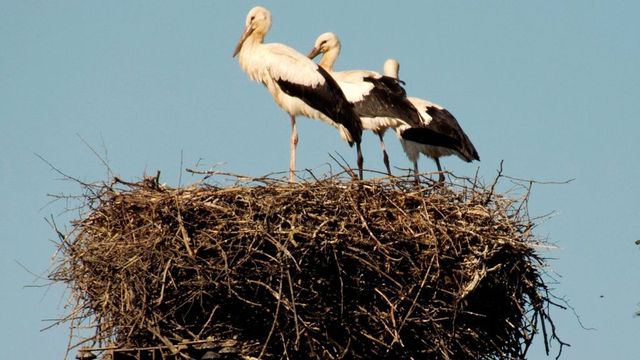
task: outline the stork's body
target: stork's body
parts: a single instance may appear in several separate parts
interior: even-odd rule
[[[234,52],[234,56],[238,55],[241,67],[252,80],[263,83],[271,94],[278,106],[290,115],[291,127],[290,182],[295,180],[295,152],[298,139],[295,116],[301,115],[311,118],[321,120],[337,128],[342,139],[352,145],[357,144],[359,175],[362,179],[362,158],[360,146],[362,130],[362,125],[351,104],[346,99],[342,91],[334,79],[323,69],[302,54],[282,44],[274,43],[264,44],[263,40],[271,25],[271,13],[262,7],[255,7],[248,13],[243,34]]]
[[[409,126],[403,125],[395,128],[407,156],[413,163],[416,176],[418,176],[418,160],[421,153],[433,159],[436,163],[439,173],[439,181],[444,182],[444,176],[439,159],[444,156],[455,155],[464,161],[469,162],[476,160],[480,160],[477,151],[453,115],[444,107],[426,100],[408,96],[409,101],[413,104],[420,114],[422,121],[418,126]],[[399,63],[393,59],[389,59],[384,64],[385,75],[396,78],[398,77]]]
[[[412,126],[420,124],[420,116],[414,106],[407,100],[405,92],[397,78],[385,76],[373,71],[364,70],[334,71],[333,67],[341,50],[341,44],[338,37],[333,33],[327,32],[318,37],[308,57],[313,58],[322,53],[319,65],[326,70],[335,78],[345,95],[348,101],[354,105],[355,110],[361,121],[363,129],[371,130],[378,135],[383,153],[383,158],[388,174],[392,175],[383,137],[385,132],[388,128],[395,128],[401,126]]]

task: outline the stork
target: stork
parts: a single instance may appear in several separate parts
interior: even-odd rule
[[[340,53],[341,45],[338,35],[328,32],[320,35],[315,42],[314,46],[307,56],[312,59],[319,55],[323,54],[318,64],[330,73],[336,80],[341,87],[348,101],[353,103],[356,113],[360,118],[364,129],[371,130],[378,135],[383,155],[383,160],[388,174],[391,175],[389,160],[384,141],[384,133],[389,128],[395,128],[402,125],[407,126],[417,126],[420,122],[420,116],[417,110],[406,98],[406,93],[399,80],[371,71],[366,70],[334,71],[333,67]]]
[[[271,26],[271,13],[265,8],[258,6],[251,9],[247,15],[244,29],[240,39],[233,53],[233,57],[238,56],[241,68],[247,73],[250,79],[264,84],[278,106],[290,115],[291,129],[289,178],[290,182],[295,182],[295,155],[298,139],[295,116],[300,115],[321,120],[337,128],[341,138],[351,146],[355,143],[357,150],[357,160],[360,180],[362,177],[362,167],[363,161],[361,150],[362,125],[351,104],[347,101],[342,91],[334,79],[322,68],[302,54],[287,46],[277,43],[264,43],[264,39]]]
[[[480,159],[476,149],[462,129],[455,117],[444,107],[426,100],[408,96],[408,99],[420,113],[422,121],[418,126],[401,126],[396,128],[397,134],[400,138],[403,148],[408,158],[413,162],[416,179],[418,179],[418,167],[417,163],[420,153],[432,158],[436,163],[439,173],[439,182],[445,182],[439,158],[444,156],[455,155],[464,161],[469,162]],[[384,72],[386,76],[398,79],[399,63],[394,59],[388,59],[384,65]]]

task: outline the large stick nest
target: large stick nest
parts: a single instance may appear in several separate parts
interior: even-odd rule
[[[546,345],[549,297],[540,266],[545,265],[533,247],[537,243],[531,232],[534,224],[526,212],[526,199],[513,200],[469,179],[461,185],[436,186],[425,183],[420,187],[399,178],[350,182],[336,177],[291,185],[268,179],[226,187],[209,185],[174,188],[159,185],[156,179],[135,183],[117,182],[88,187],[86,213],[61,240],[57,265],[50,278],[69,284],[76,307],[69,317],[72,328],[90,327],[96,332],[88,340],[101,349],[159,347],[154,351],[173,356],[193,357],[193,345],[205,341],[233,339],[241,356],[294,359],[373,358],[412,359],[523,359],[541,323]],[[113,358],[113,352],[105,351],[102,357]]]

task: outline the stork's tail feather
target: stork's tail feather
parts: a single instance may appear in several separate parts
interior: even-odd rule
[[[352,147],[353,143],[360,144],[362,139],[362,131],[363,133],[362,123],[361,119],[358,117],[353,108],[353,106],[349,106],[350,110],[346,115],[348,117],[348,121],[345,122],[345,126],[351,135],[352,141],[350,144]]]
[[[426,127],[412,127],[402,131],[401,136],[403,139],[426,145],[438,146],[456,150],[457,151],[462,148],[460,140]]]
[[[471,162],[474,160],[480,161],[480,158],[478,153],[474,146],[468,137],[463,132],[463,138],[461,142],[461,146],[459,150],[458,150],[464,157],[467,162]]]
[[[450,136],[427,127],[413,127],[402,131],[401,136],[403,139],[422,144],[447,148],[453,150],[459,154],[462,159],[468,162],[475,160],[480,160],[479,155],[474,146],[465,134],[461,138]]]

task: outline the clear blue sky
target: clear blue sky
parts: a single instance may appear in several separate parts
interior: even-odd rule
[[[402,4],[331,0],[318,2],[263,2],[273,13],[273,27],[266,40],[286,43],[306,54],[319,34],[331,30],[340,36],[344,47],[336,69],[380,69],[385,58],[394,57],[401,62],[401,75],[410,94],[443,104],[455,114],[481,154],[481,163],[467,164],[453,158],[443,160],[445,168],[459,174],[492,178],[501,160],[508,175],[545,181],[574,179],[571,184],[535,186],[530,209],[534,216],[555,211],[555,215],[536,229],[538,235],[555,243],[559,248],[550,252],[550,272],[559,274],[554,293],[569,300],[588,330],[581,328],[571,311],[553,311],[560,336],[573,346],[565,350],[565,359],[637,359],[640,320],[632,315],[640,306],[640,251],[633,242],[640,237],[640,166],[637,159],[640,128],[640,3],[631,1],[461,2],[406,2]],[[32,288],[27,286],[42,283],[18,264],[40,275],[48,271],[55,235],[43,219],[52,215],[60,225],[79,214],[63,212],[65,203],[48,204],[47,193],[78,192],[78,186],[65,181],[34,155],[38,153],[64,172],[87,181],[107,179],[106,170],[81,139],[103,152],[117,175],[132,180],[161,169],[163,182],[178,184],[181,156],[185,167],[208,167],[222,162],[224,170],[252,175],[287,170],[289,122],[262,86],[249,80],[230,55],[241,33],[247,11],[257,3],[242,1],[0,1],[0,230],[0,347],[7,356],[28,359],[62,359],[67,343],[66,326],[40,333],[47,320],[66,313],[62,287]],[[298,167],[326,171],[330,152],[338,151],[353,163],[355,155],[331,128],[319,122],[299,119]],[[369,133],[364,138],[365,167],[383,170],[376,137]],[[386,135],[392,165],[406,168],[410,166],[393,134]],[[531,352],[531,359],[544,358],[540,342]],[[420,163],[422,171],[436,168],[427,158]],[[196,182],[196,178],[183,174],[182,183]]]

